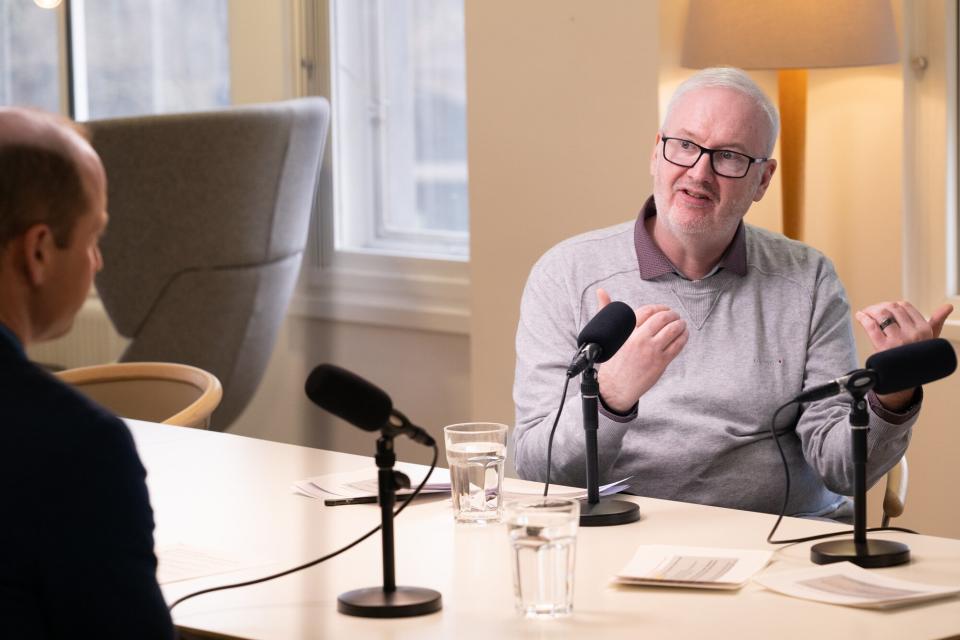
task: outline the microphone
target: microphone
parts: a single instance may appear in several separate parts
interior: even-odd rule
[[[905,345],[874,354],[867,359],[866,364],[867,368],[875,370],[879,376],[874,391],[879,394],[885,394],[912,388],[952,375],[958,365],[955,352],[949,341],[941,338],[935,338]]]
[[[396,585],[394,537],[394,507],[397,487],[405,484],[409,488],[409,479],[403,474],[393,470],[396,459],[392,436],[403,434],[422,444],[434,447],[433,460],[427,478],[432,473],[436,463],[438,450],[434,439],[423,429],[413,424],[402,414],[393,408],[391,399],[384,391],[355,374],[331,364],[321,364],[310,373],[305,384],[305,392],[309,399],[329,412],[366,431],[380,431],[381,437],[377,439],[378,492],[377,497],[381,515],[381,552],[383,568],[383,587],[362,588],[343,593],[337,598],[337,610],[347,615],[381,618],[409,617],[431,613],[442,609],[442,598],[440,593],[431,589]],[[359,540],[363,540],[378,529],[374,529]]]
[[[951,375],[956,370],[957,360],[952,346],[946,339],[936,338],[900,346],[874,354],[867,359],[865,369],[855,370],[842,377],[803,392],[794,398],[794,402],[808,402],[833,396],[845,391],[865,392],[871,388],[880,395],[910,389]]]
[[[572,378],[597,362],[604,362],[613,356],[629,337],[636,326],[636,316],[632,308],[624,302],[614,301],[605,306],[587,323],[578,336],[579,351],[574,357],[567,369],[567,377]]]
[[[394,409],[390,397],[380,388],[351,372],[331,364],[320,364],[310,373],[305,384],[305,392],[309,399],[322,408],[348,422],[366,431],[380,431],[385,435],[405,435],[426,446],[435,446],[435,440],[422,428],[413,424],[400,412]]]

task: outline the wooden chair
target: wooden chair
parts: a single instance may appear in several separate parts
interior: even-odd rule
[[[883,508],[882,527],[888,526],[891,518],[901,516],[904,510],[909,477],[907,460],[905,455],[897,465],[888,472],[886,478],[886,485],[883,502]]]
[[[74,386],[82,393],[122,417],[195,428],[208,428],[213,410],[219,405],[222,395],[222,387],[216,376],[196,367],[174,363],[146,362],[105,364],[64,370],[54,374],[63,381]]]

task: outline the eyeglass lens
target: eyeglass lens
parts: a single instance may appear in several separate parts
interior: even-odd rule
[[[749,157],[734,151],[724,150],[709,151],[690,141],[673,138],[664,140],[664,153],[667,160],[678,165],[688,167],[694,166],[702,154],[706,153],[710,155],[712,167],[715,173],[724,177],[739,178],[745,176],[751,163]]]

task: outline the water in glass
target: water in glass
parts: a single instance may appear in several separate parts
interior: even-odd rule
[[[461,522],[499,522],[502,511],[502,497],[501,488],[506,450],[506,445],[496,442],[461,442],[447,446],[447,456],[451,480],[451,494],[455,518]]]
[[[513,570],[516,605],[519,612],[528,617],[556,617],[571,614],[573,607],[573,588],[575,557],[575,541],[578,522],[578,513],[560,512],[533,514],[528,511],[506,516],[510,541],[513,548]]]

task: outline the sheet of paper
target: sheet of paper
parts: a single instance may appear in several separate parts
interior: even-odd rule
[[[191,579],[234,571],[247,566],[236,559],[218,552],[182,544],[175,544],[156,548],[158,560],[157,580],[160,585]]]
[[[313,498],[353,498],[373,495],[377,495],[377,469],[365,469],[349,472],[317,476],[293,482],[292,488],[296,493]],[[436,468],[421,493],[448,493],[450,489],[450,477],[448,469]],[[407,495],[422,481],[428,467],[401,462],[396,464],[395,468],[407,474],[411,481],[411,491],[401,490],[397,492],[397,496]],[[632,476],[597,487],[601,496],[608,496],[627,490]],[[505,499],[521,499],[542,494],[542,489],[530,490],[513,490],[509,488],[511,481],[505,478],[504,495]],[[583,489],[569,490],[550,489],[550,496],[579,499],[587,497],[587,491]]]
[[[378,471],[375,467],[348,472],[317,476],[293,482],[293,488],[297,493],[314,498],[352,498],[377,495],[377,477]],[[400,462],[395,465],[395,470],[405,473],[411,479],[411,490],[397,490],[396,496],[405,496],[412,492],[425,477],[429,467]],[[450,478],[448,469],[435,468],[428,483],[421,493],[441,493],[450,491]]]
[[[629,488],[629,480],[633,477],[629,477],[597,487],[600,497],[612,495],[619,493]],[[526,490],[525,486],[523,490],[510,489],[509,484],[509,478],[505,484],[504,495],[505,499],[522,499],[542,495],[542,488]],[[579,499],[588,497],[586,489],[558,489],[551,486],[548,496],[566,498]]]
[[[758,576],[753,580],[768,589],[789,596],[832,604],[871,608],[890,608],[938,598],[949,597],[960,593],[960,587],[942,587],[906,581],[867,570],[849,562],[841,562],[793,571]]]
[[[622,584],[728,589],[738,589],[769,563],[773,552],[763,550],[659,545],[641,545],[630,561],[613,579]]]

